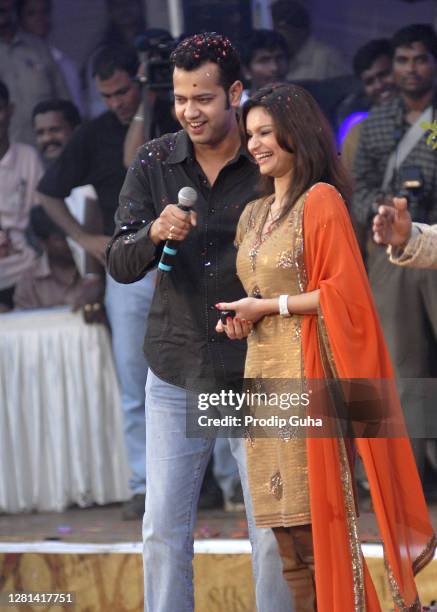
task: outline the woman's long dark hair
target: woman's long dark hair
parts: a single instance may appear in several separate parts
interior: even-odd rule
[[[243,136],[247,141],[246,124],[248,112],[255,107],[263,107],[272,117],[277,141],[281,148],[294,154],[294,167],[281,217],[285,216],[302,194],[317,182],[325,182],[334,186],[341,194],[347,203],[350,198],[352,189],[349,176],[337,155],[333,133],[321,110],[311,95],[302,87],[290,84],[279,84],[265,87],[259,90],[244,103],[241,115],[241,125]],[[274,193],[273,179],[269,177],[262,177],[261,188],[264,195]]]

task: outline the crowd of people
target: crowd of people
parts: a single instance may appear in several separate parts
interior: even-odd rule
[[[430,24],[406,25],[387,39],[375,39],[357,49],[350,68],[340,53],[314,36],[309,10],[294,0],[275,0],[271,6],[273,29],[253,30],[237,49],[223,35],[207,33],[173,39],[166,30],[146,30],[142,1],[107,0],[110,25],[81,72],[65,54],[50,45],[51,0],[0,0],[0,313],[65,305],[83,312],[85,322],[109,324],[121,396],[125,442],[131,475],[131,497],[123,506],[124,520],[144,517],[145,609],[150,611],[193,610],[192,534],[198,508],[246,509],[252,548],[258,610],[297,610],[348,610],[360,595],[372,611],[379,609],[363,557],[352,555],[357,542],[355,508],[342,503],[354,496],[352,453],[346,440],[254,440],[249,446],[240,438],[203,439],[186,436],[187,391],[234,385],[240,378],[396,378],[407,425],[429,410],[431,401],[420,382],[436,376],[437,348],[435,230],[423,224],[437,224],[437,159],[422,125],[436,120],[437,35]],[[434,442],[421,433],[413,442],[389,440],[361,440],[357,446],[361,462],[358,474],[361,495],[370,490],[387,552],[393,593],[398,608],[420,610],[413,574],[431,558],[435,545],[421,486],[429,502],[436,498],[437,482]],[[133,44],[143,33],[173,49],[170,64],[173,86],[158,90],[145,86],[148,65]],[[181,241],[177,261],[171,274],[155,273],[166,240]],[[191,185],[198,194],[195,211],[187,214],[177,207],[179,189]],[[408,473],[409,490],[380,484],[398,481]],[[219,309],[236,311],[225,323],[217,322]],[[326,510],[328,499],[337,519],[330,522]]]

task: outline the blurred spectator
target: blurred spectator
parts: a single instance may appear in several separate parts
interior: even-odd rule
[[[81,118],[78,110],[74,104],[67,100],[49,100],[37,104],[33,110],[32,115],[33,125],[35,132],[36,142],[45,164],[50,163],[59,156],[65,146],[73,134],[74,130],[81,124]]]
[[[354,165],[356,188],[352,203],[352,209],[358,222],[366,228],[370,228],[370,221],[379,203],[385,199],[391,202],[391,195],[403,192],[408,194],[410,212],[413,220],[432,224],[437,222],[437,155],[426,142],[427,134],[420,125],[436,117],[437,35],[429,24],[419,24],[405,27],[398,31],[392,39],[394,80],[399,92],[391,101],[374,107],[363,123]],[[412,270],[394,266],[387,260],[385,247],[374,245],[368,256],[369,278],[399,383],[401,398],[408,422],[412,424],[420,423],[425,411],[435,409],[421,385],[420,379],[437,376],[437,271]],[[424,468],[424,441],[412,439],[420,473]],[[407,378],[418,380],[408,383]]]
[[[265,29],[253,30],[251,37],[243,43],[240,51],[245,76],[250,84],[249,89],[244,90],[241,102],[243,104],[247,97],[262,87],[270,83],[281,81],[285,81],[289,67],[289,53],[287,43],[283,36],[274,31]]]
[[[69,98],[69,93],[63,77],[46,44],[39,38],[31,34],[19,30],[15,16],[13,0],[0,0],[0,79],[4,81],[9,90],[11,99],[15,109],[11,127],[11,138],[15,141],[20,141],[34,144],[34,137],[31,122],[32,109],[38,102],[52,98]]]
[[[81,123],[81,118],[78,110],[72,102],[67,100],[49,100],[40,103],[34,108],[32,113],[37,145],[46,167],[56,159],[57,159],[77,128]],[[91,185],[76,187],[65,200],[70,211],[77,220],[84,226],[97,232],[101,231],[101,215],[97,205],[97,196],[94,189]],[[86,255],[84,249],[69,238],[67,238],[78,268],[82,275],[95,268],[92,262],[86,260]],[[86,280],[90,285],[101,280],[100,275],[93,280],[89,273]]]
[[[47,42],[52,26],[51,16],[52,10],[52,0],[16,0],[16,5],[19,23],[21,30],[34,35]],[[82,90],[78,69],[74,62],[64,53],[53,46],[49,45],[50,51],[64,78],[74,102],[82,114],[84,111],[84,106]]]
[[[109,22],[108,26],[102,38],[97,44],[87,63],[86,70],[86,115],[90,117],[95,117],[105,111],[105,107],[96,85],[92,68],[94,59],[99,51],[103,48],[109,45],[126,46],[133,47],[137,37],[143,33],[146,27],[146,20],[144,12],[144,2],[141,0],[131,0],[127,3],[126,0],[106,0]]]
[[[9,137],[9,127],[13,112],[13,106],[10,102],[8,89],[5,84],[0,81],[0,312],[4,312],[12,308],[14,287],[25,270],[32,265],[35,259],[35,251],[27,244],[25,233],[28,223],[30,210],[34,202],[36,186],[42,173],[42,167],[36,152],[32,147],[26,144],[11,143]]]
[[[95,58],[93,69],[97,86],[109,110],[76,130],[60,155],[48,168],[38,187],[42,203],[51,217],[66,233],[84,247],[86,251],[103,262],[105,248],[114,229],[114,214],[118,205],[118,198],[125,176],[123,161],[123,145],[129,123],[133,119],[140,102],[140,87],[134,79],[138,69],[138,59],[135,50],[112,45],[101,50]],[[123,517],[127,519],[140,518],[144,512],[145,486],[145,432],[144,397],[147,372],[147,364],[143,355],[142,346],[149,309],[154,287],[154,275],[148,275],[140,281],[127,285],[121,285],[107,275],[106,280],[105,306],[111,327],[114,355],[121,388],[127,455],[132,474],[130,484],[133,496],[123,510]],[[104,235],[91,235],[70,214],[64,200],[76,186],[92,184],[97,192],[99,206],[103,217]]]
[[[28,309],[49,308],[57,306],[71,306],[74,312],[83,306],[83,281],[76,266],[64,232],[50,219],[41,206],[34,206],[30,214],[30,234],[37,239],[41,253],[39,261],[33,266],[24,272],[17,283],[14,296],[14,306],[19,309]],[[84,306],[84,317],[86,322],[102,322],[104,318],[104,313],[101,302],[97,296],[90,296],[90,301]]]
[[[392,51],[390,41],[386,39],[379,39],[370,41],[357,50],[353,60],[354,74],[361,80],[366,97],[367,107],[362,112],[355,113],[346,119],[348,128],[342,139],[342,161],[349,171],[352,170],[363,120],[367,117],[367,108],[377,106],[390,100],[396,93],[392,71]]]
[[[293,0],[276,0],[271,7],[274,30],[283,35],[287,42],[290,55],[290,64],[287,79],[293,81],[312,79],[322,79],[344,75],[349,73],[348,66],[338,50],[316,39],[311,33],[311,18],[306,8],[298,2]]]

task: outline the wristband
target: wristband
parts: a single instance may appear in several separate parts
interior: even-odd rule
[[[288,295],[280,295],[279,298],[279,314],[282,316],[286,317],[290,317],[291,316],[288,309]]]

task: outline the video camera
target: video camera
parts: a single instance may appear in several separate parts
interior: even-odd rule
[[[138,78],[139,82],[151,90],[168,90],[172,89],[172,66],[170,60],[170,56],[177,44],[167,30],[156,28],[152,28],[147,30],[135,40],[135,46],[140,55],[142,61],[145,65],[145,72],[144,76]]]

